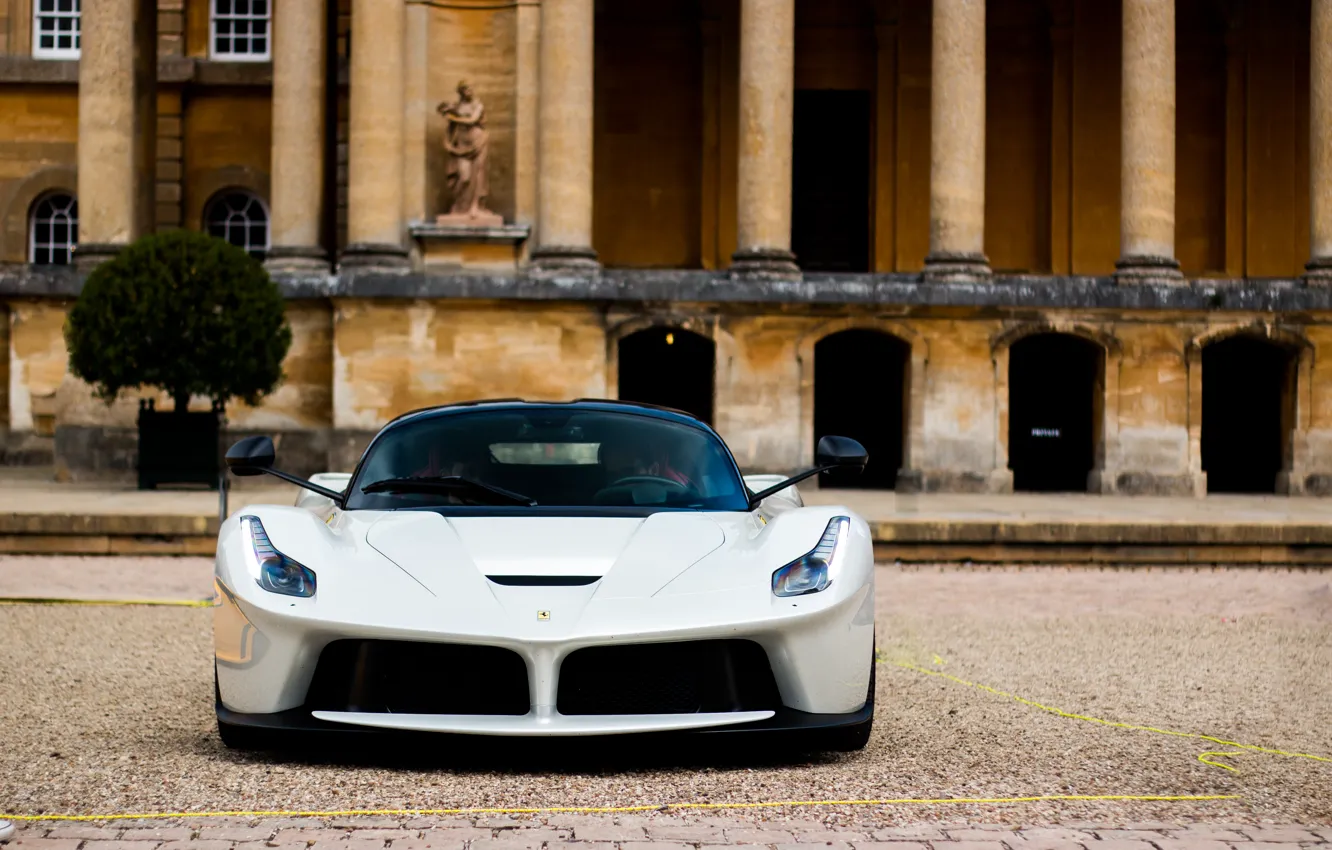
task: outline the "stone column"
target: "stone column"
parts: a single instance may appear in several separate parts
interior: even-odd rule
[[[541,6],[534,0],[523,0],[517,4],[515,75],[514,222],[534,227],[537,220],[539,191],[538,148],[540,89]],[[524,261],[531,250],[530,238],[522,247]]]
[[[156,70],[156,8],[152,0],[101,0],[87,5],[82,14],[82,48],[79,66],[78,166],[79,242],[76,254],[81,265],[97,264],[140,236],[153,230],[155,211]]]
[[[428,142],[430,121],[436,116],[435,105],[429,99],[430,21],[433,11],[431,6],[419,2],[406,4],[405,25],[403,119],[404,123],[403,160],[403,221],[408,224],[425,221],[432,204],[427,196],[429,163],[432,152]]]
[[[1174,0],[1123,0],[1122,10],[1121,179],[1121,255],[1116,264],[1117,278],[1126,283],[1183,281],[1175,255],[1175,136],[1176,102],[1175,13]]]
[[[790,249],[791,231],[795,0],[741,0],[739,110],[739,150],[737,200],[737,248],[732,257],[732,270],[737,273],[789,277],[801,274]],[[836,145],[836,132],[829,130],[829,144]]]
[[[342,265],[403,267],[408,261],[403,245],[403,187],[405,3],[401,0],[353,0],[351,43],[348,202],[348,244],[342,258]]]
[[[1311,20],[1310,139],[1310,253],[1306,278],[1311,283],[1332,284],[1332,0],[1312,0]]]
[[[595,252],[591,246],[593,211],[593,64],[594,0],[544,0],[541,8],[538,152],[539,156],[537,248],[532,252],[532,260],[539,268],[593,271],[598,265]]]
[[[985,201],[986,29],[985,0],[934,0],[932,23],[930,215],[930,251],[925,261],[925,276],[932,280],[987,278],[990,271],[984,251]]]
[[[273,75],[271,164],[270,168],[272,232],[268,266],[279,269],[319,271],[327,268],[327,253],[320,243],[321,216],[323,211],[325,107],[325,0],[283,0],[274,6],[273,43]]]

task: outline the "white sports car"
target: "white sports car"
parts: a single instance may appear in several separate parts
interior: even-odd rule
[[[225,458],[233,475],[271,474],[306,488],[295,506],[252,506],[220,528],[215,570],[216,708],[221,739],[229,746],[271,746],[312,730],[425,732],[504,736],[573,736],[677,732],[771,732],[792,734],[802,749],[858,750],[868,741],[874,705],[874,572],[870,531],[865,521],[842,507],[804,506],[794,484],[824,469],[865,467],[866,453],[855,440],[825,436],[817,448],[817,466],[791,478],[742,475],[727,446],[709,426],[679,411],[622,402],[539,403],[495,401],[449,405],[409,413],[387,424],[371,441],[354,473],[301,479],[274,469],[274,445],[267,436],[245,438]]]

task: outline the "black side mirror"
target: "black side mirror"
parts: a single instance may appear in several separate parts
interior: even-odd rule
[[[862,472],[868,460],[868,453],[858,441],[850,438],[829,435],[820,439],[816,447],[816,465],[777,484],[751,495],[749,501],[751,509],[755,508],[766,498],[790,486],[828,469],[837,468]]]
[[[326,488],[285,472],[272,468],[275,461],[275,448],[271,437],[259,435],[245,438],[235,443],[226,453],[225,462],[231,473],[240,476],[253,476],[267,474],[309,490],[332,500],[336,505],[341,506],[345,504],[343,493]]]
[[[829,435],[821,438],[816,446],[816,467],[835,467],[862,471],[868,462],[868,452],[857,440],[845,437]]]
[[[235,443],[226,453],[225,462],[229,470],[237,476],[247,476],[262,475],[272,467],[275,461],[275,448],[271,437],[259,435],[247,437]]]

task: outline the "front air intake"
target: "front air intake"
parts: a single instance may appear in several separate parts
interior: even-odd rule
[[[566,657],[559,671],[557,710],[564,715],[660,714],[770,710],[781,708],[780,698],[766,653],[758,644],[748,640],[729,639],[594,647],[577,650]]]
[[[306,710],[381,712],[412,714],[523,715],[531,710],[526,664],[517,653],[499,647],[402,641],[349,639],[330,642],[321,653],[305,703]]]

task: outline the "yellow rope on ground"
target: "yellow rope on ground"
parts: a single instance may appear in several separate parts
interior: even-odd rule
[[[203,600],[139,599],[113,599],[109,600],[26,597],[0,597],[0,605],[78,605],[101,606],[167,606],[201,608],[212,607],[214,603],[211,599]]]
[[[1255,752],[1327,763],[1332,763],[1332,758],[1328,757],[1245,744],[1199,733],[1183,732],[1108,720],[1067,711],[1040,703],[990,686],[970,681],[942,672],[906,662],[894,661],[895,666],[927,675],[941,678],[999,696],[1063,717],[1116,728],[1205,741],[1236,748],[1241,751]],[[1207,756],[1231,756],[1243,753],[1211,751],[1200,754],[1197,759],[1206,764],[1237,772],[1236,768],[1210,760]],[[936,662],[942,664],[942,660],[935,656]]]
[[[679,803],[655,805],[588,807],[573,806],[520,808],[487,807],[436,809],[381,809],[318,811],[240,811],[139,813],[87,815],[53,814],[24,815],[0,813],[0,818],[15,821],[98,821],[233,817],[312,817],[469,815],[474,814],[558,814],[562,813],[603,814],[682,810],[749,809],[787,807],[1001,804],[1054,801],[1202,802],[1240,799],[1240,795],[1036,795],[1021,797],[964,798],[896,798],[873,800],[775,801],[719,803]]]
[[[1198,755],[1198,760],[1203,763],[1228,770],[1237,773],[1239,769],[1227,764],[1209,759],[1208,756],[1223,757],[1231,757],[1243,754],[1239,751],[1230,752],[1216,751],[1212,751],[1202,753]]]

